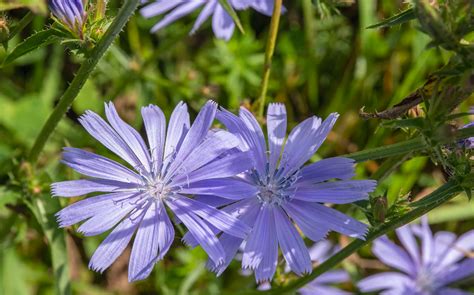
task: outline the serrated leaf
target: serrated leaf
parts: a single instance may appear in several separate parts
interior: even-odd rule
[[[380,28],[389,27],[402,24],[411,20],[416,19],[416,16],[414,8],[409,8],[409,9],[402,11],[402,12],[383,21],[373,25],[367,27],[367,29]]]
[[[239,18],[237,14],[233,8],[230,4],[228,0],[218,0],[220,4],[226,11],[231,17],[239,30],[240,30],[242,34],[245,34],[245,32]]]
[[[54,43],[55,42],[60,41],[60,35],[57,30],[51,29],[40,31],[32,35],[19,44],[8,54],[3,63],[4,66],[23,56],[26,54],[31,52],[37,49]]]

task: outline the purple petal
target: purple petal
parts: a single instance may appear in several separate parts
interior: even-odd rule
[[[293,196],[296,199],[311,202],[343,204],[351,203],[360,200],[368,199],[368,194],[374,190],[378,182],[371,180],[341,180],[343,181],[338,181],[315,184],[298,184]]]
[[[228,178],[221,179],[214,179],[204,180],[197,182],[192,183],[189,187],[185,187],[180,190],[181,193],[188,194],[213,195],[224,198],[230,199],[237,200],[253,197],[257,194],[258,190],[255,186],[238,179]]]
[[[367,231],[367,225],[360,222],[336,210],[317,203],[311,203],[295,200],[293,200],[285,205],[285,210],[292,209],[292,216],[298,214],[301,218],[310,220],[314,227],[322,226],[323,228],[327,228],[348,236],[363,239],[365,234]]]
[[[329,284],[338,283],[349,282],[351,279],[348,272],[344,270],[332,270],[334,271],[329,271],[324,273],[315,279],[313,282],[320,284]]]
[[[294,208],[296,207],[290,204],[284,204],[283,207],[287,213],[294,221],[298,226],[306,237],[316,242],[321,240],[325,238],[329,232],[330,228],[324,225],[322,222],[318,221],[315,222],[314,218],[306,218],[307,212],[300,212],[299,208]]]
[[[453,246],[451,247],[451,251],[449,251],[443,261],[443,265],[449,265],[458,261],[466,256],[466,254],[474,250],[474,229],[460,236]]]
[[[195,214],[186,207],[179,206],[175,201],[167,201],[166,203],[174,213],[187,228],[213,261],[218,265],[224,262],[225,256],[225,252],[217,238],[213,232],[206,223],[206,222],[202,220]]]
[[[189,185],[194,182],[209,179],[232,177],[251,168],[252,162],[249,157],[251,153],[239,153],[241,152],[227,155],[208,164],[188,174],[183,174],[179,175],[172,179],[172,186],[180,186]]]
[[[316,183],[334,179],[348,180],[355,176],[355,172],[354,165],[355,161],[348,158],[336,157],[334,158],[330,158],[319,160],[319,161],[305,166],[301,171],[301,177],[298,181],[298,183]]]
[[[101,234],[110,229],[118,223],[130,213],[133,209],[137,207],[135,199],[129,199],[125,202],[117,203],[104,209],[93,216],[82,224],[77,230],[78,232],[82,233],[86,236],[92,236]]]
[[[127,162],[134,168],[143,170],[143,165],[130,147],[114,129],[108,124],[98,115],[91,111],[87,111],[79,120],[88,133],[101,143],[111,151],[123,159]]]
[[[242,267],[254,269],[257,282],[261,282],[272,278],[276,269],[278,253],[278,244],[273,212],[273,208],[266,206],[261,206],[253,230],[247,240],[242,260]]]
[[[352,293],[338,289],[334,287],[326,286],[317,284],[313,285],[314,284],[309,284],[303,288],[298,290],[298,293],[302,295],[314,295],[318,294],[331,295],[350,295],[354,293]]]
[[[134,156],[134,158],[138,159],[138,162],[144,170],[151,173],[151,160],[149,152],[147,147],[143,139],[137,131],[125,122],[120,118],[112,102],[107,105],[106,103],[105,110],[106,116],[109,122],[114,129],[127,145],[132,152]]]
[[[175,157],[178,149],[185,137],[190,127],[190,120],[189,115],[186,103],[180,102],[175,108],[171,116],[169,121],[166,139],[165,143],[164,162],[162,169],[162,174],[164,174],[170,163]]]
[[[214,119],[217,108],[217,104],[212,101],[208,101],[205,105],[201,110],[189,130],[181,145],[178,147],[177,152],[175,159],[171,163],[169,169],[166,173],[165,182],[175,175],[175,173],[182,165],[186,159],[203,140],[208,133],[212,123]]]
[[[392,242],[385,236],[374,241],[374,245],[372,249],[373,253],[384,263],[389,266],[393,267],[406,273],[415,276],[417,271],[415,266],[407,253],[401,248]]]
[[[86,176],[103,179],[128,183],[143,184],[142,177],[131,170],[120,164],[107,158],[82,150],[74,148],[64,148],[63,158],[62,162],[76,171]]]
[[[200,27],[212,14],[216,8],[218,1],[216,0],[210,0],[205,6],[197,18],[190,33],[193,34],[197,31]]]
[[[128,278],[129,282],[146,279],[149,276],[158,258],[158,232],[157,213],[155,209],[156,203],[149,205],[139,226],[136,234],[131,253],[129,265]]]
[[[227,41],[231,38],[235,28],[235,25],[232,18],[219,3],[215,9],[213,16],[212,23],[213,31],[217,38],[222,39]]]
[[[260,175],[265,175],[266,171],[267,158],[266,153],[266,145],[264,135],[262,130],[258,122],[253,114],[249,111],[243,107],[240,107],[239,117],[243,125],[245,131],[243,135],[248,144],[250,148],[254,153],[256,164],[256,168]]]
[[[415,238],[412,231],[411,225],[406,225],[396,229],[396,233],[400,241],[404,247],[410,255],[415,264],[419,264],[420,262],[420,254],[418,246]]]
[[[177,165],[172,165],[176,172],[174,176],[175,177],[180,174],[186,174],[195,170],[216,159],[223,154],[238,146],[239,142],[237,137],[226,131],[221,130],[212,133],[208,136],[198,145],[194,147],[192,152],[183,161],[183,162]],[[169,171],[169,173],[173,173],[173,171]]]
[[[227,205],[232,203],[236,201],[235,200],[223,198],[211,195],[195,195],[194,198],[195,200],[206,204],[213,207],[219,207]]]
[[[434,236],[433,242],[434,244],[433,248],[434,254],[433,264],[437,266],[442,269],[446,266],[442,262],[447,255],[452,249],[458,237],[454,233],[445,231],[438,231]]]
[[[421,235],[422,253],[422,260],[424,264],[429,264],[433,259],[433,236],[430,228],[428,222],[428,218],[426,215],[421,218],[421,230],[420,237]]]
[[[139,185],[132,183],[127,183],[116,181],[107,180],[101,179],[84,179],[80,180],[76,180],[56,182],[51,185],[52,189],[52,196],[69,197],[73,197],[85,195],[94,192],[118,192],[136,190]]]
[[[394,272],[386,272],[370,276],[361,280],[357,285],[361,291],[366,292],[370,292],[389,289],[392,289],[401,291],[411,287],[414,284],[411,278],[403,274]],[[399,294],[404,294],[402,293],[396,293]]]
[[[452,288],[442,288],[437,291],[437,294],[448,295],[472,295],[472,292],[464,291],[458,289]]]
[[[312,269],[311,260],[307,249],[302,239],[291,222],[286,214],[279,207],[275,207],[273,211],[278,240],[280,247],[281,248],[286,261],[290,267],[292,271],[299,275],[310,273]]]
[[[245,224],[234,217],[222,211],[210,206],[203,203],[198,202],[189,198],[181,197],[183,198],[177,198],[173,201],[171,201],[174,205],[191,212],[199,216],[218,229],[231,235],[242,238],[245,238],[248,232],[250,232],[250,228]]]
[[[149,145],[150,149],[152,164],[152,170],[155,174],[159,174],[163,161],[164,148],[166,129],[166,119],[161,109],[154,105],[150,105],[146,107],[143,107],[141,111]]]
[[[469,277],[474,276],[474,259],[465,259],[465,260],[461,262],[453,267],[447,272],[445,272],[441,278],[442,284],[445,285],[451,284]]]
[[[309,249],[309,253],[312,261],[316,262],[321,263],[327,259],[332,253],[335,248],[331,242],[327,240],[323,240],[316,243]]]
[[[89,264],[89,268],[98,272],[102,272],[110,266],[126,248],[132,237],[143,216],[143,211],[135,213],[135,215],[124,219],[106,238],[97,248],[92,257]]]
[[[202,0],[197,0],[193,1],[189,1],[179,5],[164,17],[162,20],[152,27],[151,32],[155,32],[165,27],[186,15],[187,15],[206,3],[206,1]]]
[[[144,18],[149,18],[165,13],[170,10],[183,3],[185,1],[183,0],[177,0],[173,1],[163,0],[156,0],[156,1],[147,5],[140,10],[140,12]]]
[[[63,209],[56,214],[60,227],[66,227],[80,222],[84,220],[100,214],[103,212],[119,207],[128,203],[135,197],[135,193],[128,193],[116,193],[106,194],[94,197],[87,198],[77,202]]]
[[[267,115],[267,128],[269,151],[270,151],[269,158],[269,174],[272,175],[275,170],[282,151],[283,144],[285,139],[287,126],[287,118],[286,109],[284,105],[279,103],[272,103],[268,106]]]

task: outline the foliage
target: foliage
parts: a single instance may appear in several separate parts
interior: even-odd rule
[[[253,278],[241,274],[238,263],[233,263],[220,278],[205,269],[206,256],[201,249],[185,249],[177,240],[167,258],[158,264],[149,280],[133,284],[127,284],[126,257],[122,257],[103,275],[87,270],[87,261],[102,238],[82,238],[73,230],[58,230],[54,223],[53,213],[71,202],[50,198],[49,188],[52,181],[76,179],[76,175],[59,163],[61,148],[66,145],[87,148],[102,154],[111,154],[90,138],[78,124],[78,116],[88,109],[101,113],[105,102],[113,100],[126,121],[140,129],[139,107],[152,103],[160,106],[168,116],[178,101],[185,100],[195,115],[207,99],[211,98],[232,111],[242,104],[258,110],[257,98],[261,97],[261,75],[270,58],[272,69],[265,100],[286,103],[290,128],[313,113],[323,118],[333,111],[341,114],[333,132],[314,158],[346,155],[358,161],[357,177],[378,179],[378,188],[368,201],[337,208],[372,225],[367,241],[356,241],[315,269],[312,276],[301,279],[284,273],[282,266],[273,284],[273,292],[293,291],[354,253],[356,257],[343,264],[354,280],[374,271],[362,263],[370,257],[368,245],[370,241],[428,212],[433,227],[463,233],[474,227],[474,211],[469,200],[473,187],[473,151],[459,146],[459,141],[474,134],[473,128],[459,129],[473,117],[467,112],[474,101],[473,1],[419,0],[400,5],[397,1],[284,1],[287,12],[281,17],[274,55],[265,57],[266,40],[271,30],[269,18],[247,11],[237,12],[233,17],[243,28],[228,42],[214,39],[207,24],[195,34],[188,36],[193,20],[186,18],[155,34],[148,33],[155,20],[145,20],[137,13],[129,19],[139,1],[129,1],[109,1],[106,18],[96,12],[91,13],[86,29],[88,37],[81,40],[47,15],[42,1],[10,1],[0,4],[0,20],[0,40],[4,46],[0,51],[0,159],[0,287],[0,294],[67,293],[70,280],[73,294],[132,294],[153,292],[163,294],[217,294],[256,290]],[[331,235],[330,240],[347,245],[347,240]],[[346,290],[355,291],[355,285],[343,285]],[[472,280],[462,285],[466,288],[472,285]]]

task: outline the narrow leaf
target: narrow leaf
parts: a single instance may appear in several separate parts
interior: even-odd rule
[[[230,4],[228,0],[218,0],[219,2],[223,7],[229,15],[230,15],[237,27],[243,35],[245,32],[239,18],[237,14],[233,8]]]
[[[60,40],[58,31],[51,29],[40,31],[32,35],[19,44],[8,54],[3,63],[4,66],[23,56],[37,49],[51,44],[55,42]]]
[[[409,8],[409,9],[402,11],[402,12],[383,21],[373,25],[367,27],[367,29],[380,28],[389,27],[405,23],[406,22],[410,21],[416,18],[414,8]]]

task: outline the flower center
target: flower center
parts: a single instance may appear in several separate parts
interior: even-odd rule
[[[275,205],[281,205],[289,200],[289,195],[284,192],[279,186],[272,184],[266,184],[268,185],[263,185],[259,187],[259,192],[257,195],[258,200],[262,203]]]
[[[149,195],[155,199],[159,199],[161,200],[165,199],[169,195],[171,190],[167,187],[165,183],[159,179],[152,182],[148,183],[147,187],[147,191]]]
[[[430,270],[426,269],[421,269],[418,273],[418,275],[416,279],[416,284],[418,288],[419,288],[421,292],[426,292],[430,294],[434,292],[436,289],[436,283],[434,278],[433,275]]]

